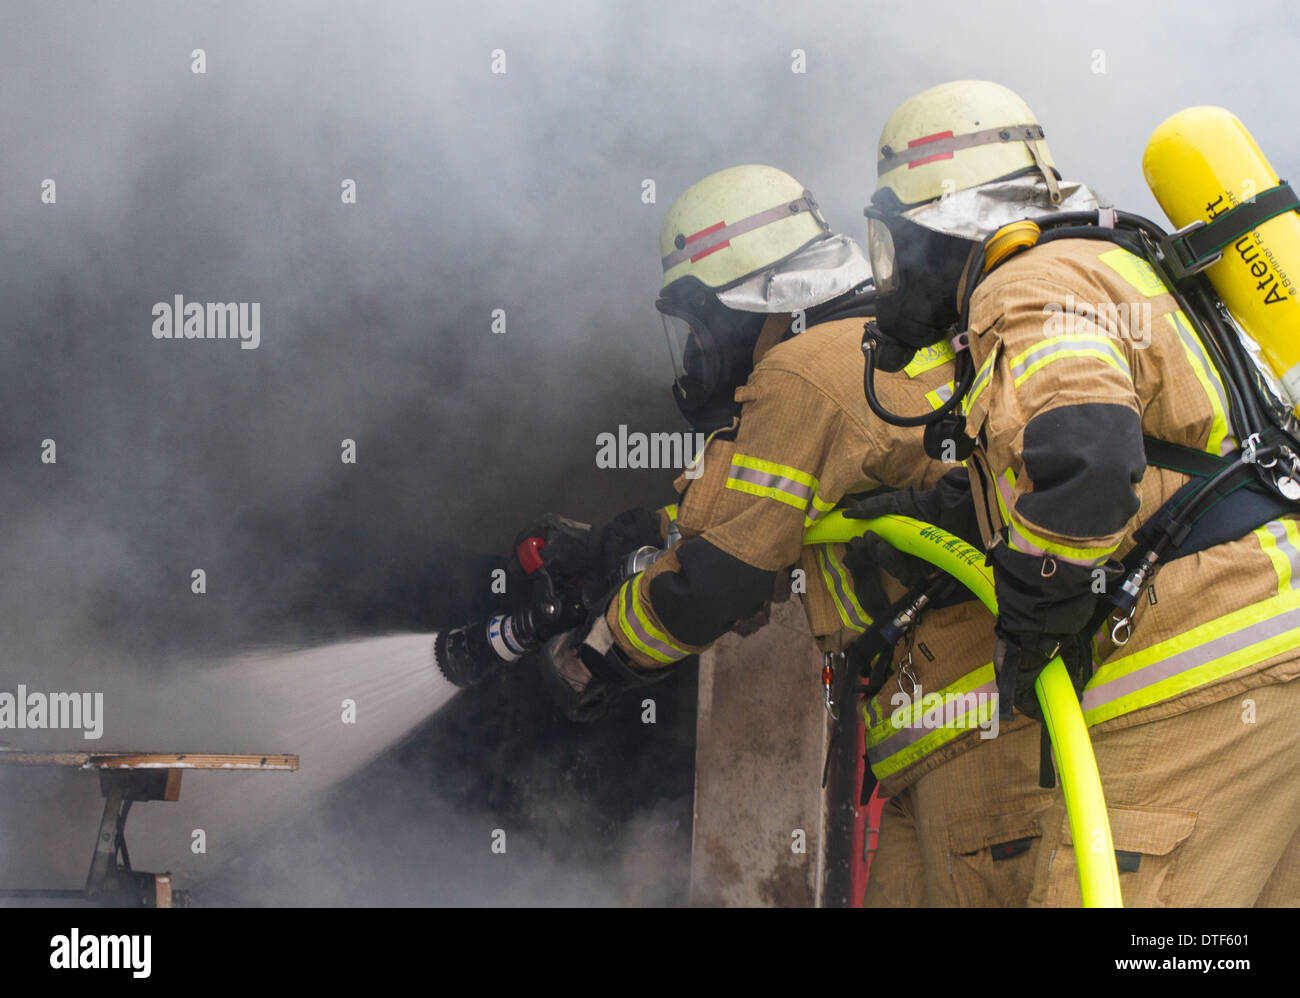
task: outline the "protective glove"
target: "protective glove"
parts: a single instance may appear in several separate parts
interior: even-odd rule
[[[554,702],[572,721],[593,722],[604,716],[616,695],[628,688],[648,685],[666,679],[680,663],[653,670],[639,669],[629,662],[615,643],[603,613],[592,616],[587,625],[552,638],[537,659],[544,683]],[[693,656],[683,661],[693,661]]]
[[[1081,692],[1092,672],[1088,639],[1079,635],[1048,634],[1041,632],[1005,632],[1000,623],[994,627],[997,638],[994,654],[994,665],[998,688],[1000,720],[1010,721],[1013,717],[1013,707],[1018,707],[1022,712],[1038,721],[1042,721],[1042,712],[1034,686],[1040,672],[1056,655],[1060,655],[1077,693]]]
[[[547,512],[541,519],[524,530],[516,537],[513,548],[516,554],[516,564],[519,545],[527,539],[535,537],[540,538],[545,544],[537,553],[545,570],[556,578],[584,578],[591,573],[591,557],[590,553],[592,529],[590,525]]]
[[[588,544],[590,560],[600,579],[613,579],[617,577],[624,559],[631,553],[644,546],[662,547],[663,543],[658,514],[646,508],[632,508],[621,513],[598,531],[592,531]]]
[[[934,524],[982,550],[982,546],[966,468],[957,468],[943,476],[933,489],[924,492],[908,489],[881,493],[867,497],[844,511],[845,518],[870,519],[890,514],[907,516]],[[924,560],[901,552],[873,533],[868,533],[850,543],[844,559],[853,576],[865,609],[876,618],[888,605],[878,579],[878,570],[883,570],[910,589],[935,575],[936,568]],[[959,587],[951,598],[934,602],[933,607],[951,605],[973,598],[964,587]]]
[[[1093,591],[1094,569],[1012,550],[1006,543],[999,543],[990,550],[999,615],[995,631],[997,635],[994,662],[998,680],[1001,719],[1010,719],[1012,706],[1041,721],[1041,713],[1033,686],[1039,672],[1052,657],[1057,647],[1077,692],[1082,690],[1092,673],[1089,635],[1085,633],[1099,598]],[[1108,565],[1102,571],[1113,571]]]

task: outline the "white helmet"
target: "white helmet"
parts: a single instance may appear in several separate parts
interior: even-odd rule
[[[869,267],[859,247],[849,237],[833,235],[810,191],[789,174],[770,166],[746,165],[721,170],[692,185],[671,205],[661,228],[660,243],[664,297],[674,297],[673,285],[688,278],[714,292],[723,305],[744,311],[774,313],[809,308],[840,295],[871,277]]]
[[[837,298],[869,281],[870,269],[864,253],[850,237],[832,234],[811,193],[790,175],[769,166],[747,165],[722,170],[692,185],[671,205],[661,228],[660,249],[664,278],[657,307],[662,316],[676,375],[673,392],[681,411],[696,428],[706,432],[730,422],[735,411],[734,392],[752,370],[754,347],[768,315],[806,310]]]

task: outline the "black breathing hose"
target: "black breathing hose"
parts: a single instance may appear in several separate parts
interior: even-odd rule
[[[939,422],[953,412],[963,399],[974,381],[974,368],[967,349],[956,357],[957,376],[952,397],[933,412],[917,416],[901,416],[886,409],[879,400],[874,387],[874,379],[876,367],[876,353],[879,347],[878,333],[874,332],[871,324],[866,324],[861,348],[865,359],[863,387],[864,395],[870,409],[879,418],[887,423],[902,427],[912,427],[927,426]]]

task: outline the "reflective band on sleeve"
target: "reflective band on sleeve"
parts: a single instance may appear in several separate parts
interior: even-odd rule
[[[858,599],[850,576],[840,558],[836,556],[835,545],[818,545],[816,549],[817,557],[824,582],[845,627],[860,632],[866,631],[873,619],[862,607]]]
[[[1152,298],[1169,293],[1169,289],[1148,263],[1122,248],[1117,248],[1098,255],[1098,260],[1120,276],[1143,297]]]
[[[730,473],[725,484],[726,488],[776,500],[805,513],[805,527],[833,509],[835,504],[822,499],[817,494],[818,480],[813,476],[798,469],[742,454],[736,453],[732,458]]]
[[[882,702],[884,691],[863,705],[862,713],[866,728],[867,757],[877,779],[883,779],[916,762],[948,742],[990,721],[997,710],[997,687],[993,663],[989,662],[934,694],[919,690],[920,696],[888,711],[885,706],[904,699],[894,682],[885,688],[893,692],[888,701]]]
[[[1212,426],[1204,449],[1209,453],[1225,456],[1237,450],[1237,440],[1230,434],[1227,420],[1228,404],[1226,392],[1215,368],[1185,314],[1180,310],[1165,316],[1177,334],[1195,376],[1205,393],[1213,414]]]
[[[679,508],[677,504],[670,504],[663,508],[670,523],[674,522],[678,519]]]
[[[955,390],[955,382],[948,382],[948,383],[926,393],[926,398],[934,409],[939,409],[952,398]]]
[[[732,239],[766,225],[814,209],[814,204],[806,192],[804,196],[754,214],[729,225],[720,223],[698,233],[693,237],[687,237],[685,245],[662,258],[664,273],[682,263],[707,254],[721,248]]]
[[[1100,548],[1073,547],[1048,540],[1035,533],[1012,513],[1011,508],[1014,498],[1014,476],[1009,468],[1001,476],[995,479],[997,500],[1004,524],[1008,527],[1008,542],[1013,549],[1029,555],[1041,557],[1048,555],[1065,562],[1086,567],[1094,567],[1105,563],[1115,551],[1118,545]]]
[[[969,414],[976,401],[982,394],[990,382],[997,354],[993,353],[986,359],[973,380],[971,387],[961,405],[963,414]]]
[[[1300,643],[1300,590],[1289,588],[1278,595],[1193,628],[1137,652],[1108,661],[1094,675],[1081,698],[1086,722],[1091,726],[1171,698],[1222,679],[1284,653],[1293,651]]]
[[[905,374],[910,378],[914,378],[922,374],[949,363],[953,363],[955,359],[955,352],[951,344],[946,340],[940,340],[936,344],[918,349],[912,359],[903,369]]]
[[[1295,588],[1300,581],[1300,533],[1294,520],[1268,522],[1253,532],[1265,554],[1270,558],[1279,581],[1278,592],[1282,593]]]
[[[1082,358],[1099,360],[1120,371],[1131,381],[1131,372],[1128,362],[1121,349],[1111,340],[1104,337],[1065,335],[1054,337],[1027,350],[1012,359],[1010,367],[1015,387],[1019,387],[1035,373],[1049,364],[1059,360]]]
[[[690,653],[674,644],[669,637],[653,625],[640,606],[636,593],[639,575],[624,583],[618,595],[618,622],[622,631],[632,645],[648,657],[665,664],[676,662]]]

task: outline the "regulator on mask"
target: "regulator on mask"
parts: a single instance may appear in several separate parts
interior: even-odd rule
[[[874,392],[875,371],[900,372],[919,349],[952,337],[961,317],[957,299],[963,273],[979,245],[973,241],[928,229],[897,214],[872,206],[864,210],[867,218],[867,247],[877,290],[876,321],[865,328],[863,342],[865,356],[864,393],[869,406],[879,418],[896,426],[925,426],[924,442],[926,453],[938,460],[962,460],[969,454],[972,442],[965,436],[965,422],[957,407],[972,378],[969,355],[962,352],[957,361],[957,389],[948,401],[933,412],[910,417],[887,411]]]
[[[864,210],[867,218],[867,244],[877,291],[877,327],[885,339],[877,363],[882,370],[896,371],[905,366],[917,349],[931,345],[951,335],[953,327],[958,321],[957,291],[964,268],[977,244],[970,240],[940,233],[872,206]]]

